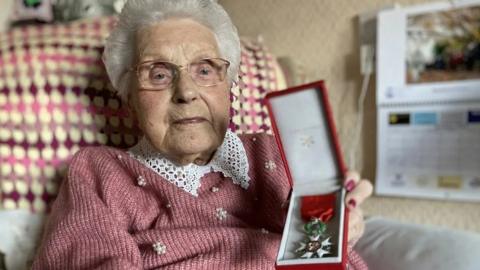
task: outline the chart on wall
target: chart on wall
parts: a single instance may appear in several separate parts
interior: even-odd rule
[[[378,17],[377,38],[377,161],[376,193],[386,195],[480,201],[480,0],[450,1],[396,9],[381,12]]]
[[[382,110],[379,115],[379,131],[381,135],[377,146],[381,149],[377,165],[380,169],[376,178],[382,180],[377,183],[377,191],[382,194],[422,197],[474,200],[480,200],[480,103],[468,104],[419,106],[393,107]]]

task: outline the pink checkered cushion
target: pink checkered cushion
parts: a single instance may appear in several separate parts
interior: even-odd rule
[[[66,25],[47,25],[18,28],[0,35],[0,184],[1,208],[11,209],[18,208],[28,208],[35,212],[45,212],[47,204],[54,196],[70,159],[80,147],[103,144],[125,148],[136,143],[139,131],[130,113],[123,107],[108,81],[101,59],[104,40],[116,19],[112,17],[70,23]],[[232,116],[231,129],[239,133],[254,132],[270,132],[270,122],[266,110],[261,101],[267,92],[285,87],[284,77],[272,55],[260,44],[253,42],[242,42],[241,85],[232,90]]]

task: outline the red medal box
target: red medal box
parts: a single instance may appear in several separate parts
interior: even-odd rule
[[[345,191],[342,184],[344,175],[346,170],[340,150],[331,111],[323,81],[317,82],[277,92],[269,93],[266,98],[266,103],[272,120],[272,124],[282,157],[292,189],[292,193],[286,221],[276,262],[276,269],[286,269],[347,270],[347,264],[348,216],[344,201]],[[312,239],[306,232],[312,232],[313,227],[305,224],[309,223],[309,216],[321,219],[326,225],[326,231],[322,234],[320,239]]]

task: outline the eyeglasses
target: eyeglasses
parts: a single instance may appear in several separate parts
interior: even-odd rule
[[[208,59],[203,59],[190,63],[186,66],[182,66],[167,62],[154,60],[142,62],[133,68],[136,72],[140,88],[147,90],[163,90],[169,87],[178,80],[181,69],[186,69],[195,84],[199,86],[207,87],[214,86],[224,81],[230,63],[224,59],[218,58],[210,58]]]

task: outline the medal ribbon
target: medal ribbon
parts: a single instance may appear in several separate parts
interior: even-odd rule
[[[321,220],[321,221],[325,223],[329,221],[334,215],[334,210],[336,198],[335,194],[326,194],[328,195],[323,195],[305,196],[301,198],[301,216],[304,221],[309,221],[313,218],[317,218]]]

